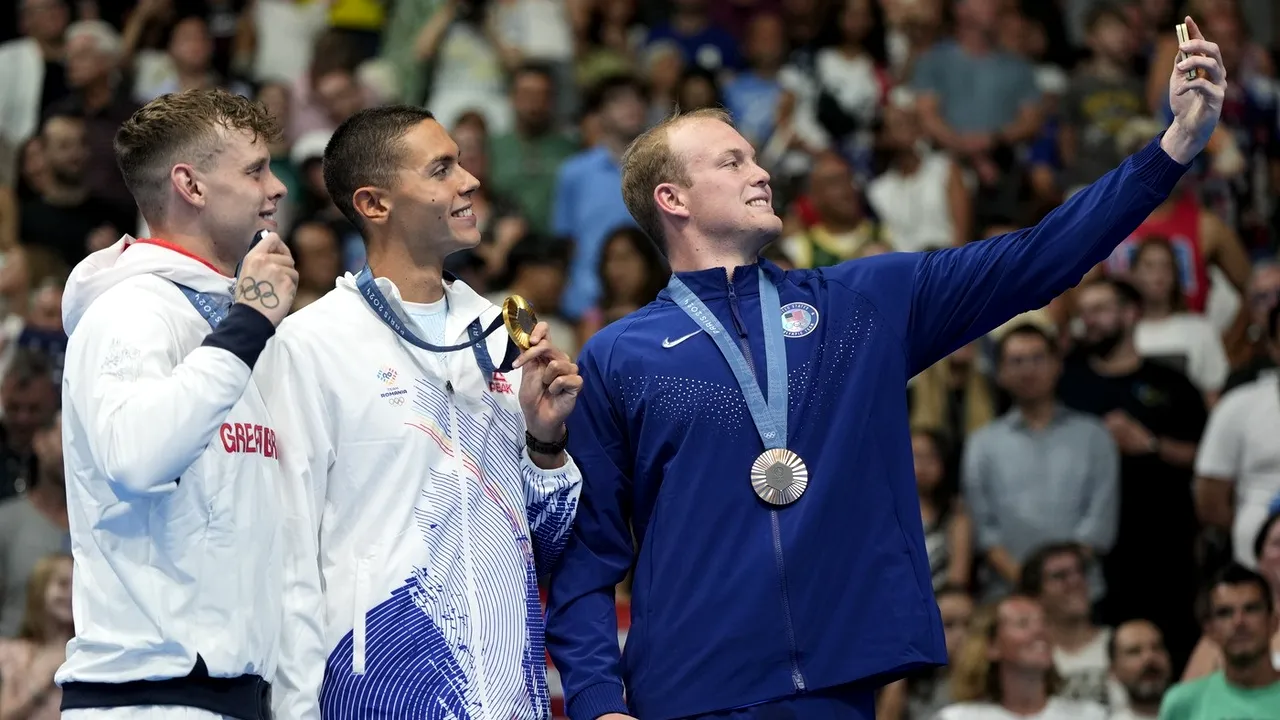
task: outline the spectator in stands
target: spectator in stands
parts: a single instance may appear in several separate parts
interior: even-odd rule
[[[508,77],[528,63],[539,63],[551,73],[554,85],[566,90],[552,96],[553,117],[566,121],[577,111],[578,99],[576,93],[567,92],[574,84],[573,62],[575,51],[573,26],[565,0],[505,0],[504,2],[490,3],[488,13],[488,31],[494,39]]]
[[[622,199],[620,159],[624,150],[645,128],[645,103],[643,90],[638,81],[629,76],[616,76],[603,81],[594,88],[586,104],[588,109],[599,114],[601,139],[599,144],[573,156],[562,165],[557,179],[552,219],[553,235],[573,240],[575,250],[563,307],[564,316],[573,321],[581,319],[586,310],[599,302],[601,294],[599,267],[605,242],[618,226],[635,224]]]
[[[21,329],[13,343],[16,350],[29,350],[49,360],[54,384],[60,388],[67,344],[67,338],[62,325],[62,307],[63,285],[62,280],[50,278],[41,283],[35,290]],[[12,358],[5,354],[4,361],[9,362]],[[8,369],[6,364],[0,370]]]
[[[488,153],[489,160],[490,189],[497,196],[509,198],[517,207],[532,231],[543,234],[550,231],[555,188],[556,174],[561,164],[575,152],[576,144],[556,127],[554,114],[556,93],[569,94],[574,88],[570,86],[558,86],[552,73],[545,65],[525,64],[515,70],[511,79],[511,101],[514,114],[514,124],[511,132],[493,135]]]
[[[886,240],[891,245],[893,238],[883,238],[881,225],[867,215],[859,188],[855,183],[851,165],[835,151],[824,151],[815,158],[812,171],[809,176],[806,197],[818,220],[799,233],[783,239],[780,244],[795,266],[801,268],[813,268],[830,266],[847,260],[864,257],[867,246],[876,241]]]
[[[477,292],[484,293],[489,283],[500,278],[506,271],[508,255],[517,242],[528,233],[528,226],[517,205],[508,198],[496,192],[490,182],[491,162],[487,124],[483,116],[475,112],[467,112],[462,114],[450,134],[459,147],[461,165],[479,181],[479,187],[470,195],[471,207],[481,234],[480,244],[474,248],[453,253],[445,260],[445,269],[462,277],[463,268],[476,267],[480,269],[478,285],[471,285]]]
[[[1134,251],[1129,279],[1142,296],[1142,316],[1135,330],[1135,341],[1138,352],[1145,358],[1166,364],[1187,376],[1205,396],[1206,405],[1211,407],[1216,403],[1226,379],[1229,367],[1221,335],[1206,316],[1188,312],[1178,277],[1179,270],[1173,246],[1166,238],[1150,237],[1138,244]]]
[[[1037,602],[1025,596],[1012,595],[975,614],[964,642],[954,660],[951,675],[951,693],[956,703],[940,710],[936,720],[1003,720],[1012,716],[1033,716],[1040,720],[1106,720],[1106,709],[1092,703],[1070,700],[1057,696],[1062,682],[1055,669],[1050,641],[1046,629],[1043,611]]]
[[[591,87],[606,78],[618,74],[639,71],[639,62],[648,32],[637,15],[637,0],[615,0],[608,2],[587,1],[571,3],[570,10],[574,27],[576,48],[575,77],[579,87]],[[680,52],[678,46],[671,42],[678,56]]]
[[[328,223],[313,220],[301,224],[294,228],[289,244],[294,257],[299,277],[293,312],[318,299],[335,287],[336,278],[344,272],[339,237]]]
[[[883,120],[883,112],[892,82],[887,66],[883,13],[875,0],[841,0],[835,4],[838,10],[835,16],[839,39],[837,43],[817,51],[812,75],[805,76],[810,85],[801,95],[805,99],[796,110],[811,117],[807,121],[822,129],[823,145],[834,149],[851,163],[856,177],[864,183],[870,179],[873,167],[875,141]]]
[[[1119,163],[1125,155],[1118,142],[1118,134],[1127,122],[1145,113],[1144,83],[1133,71],[1132,62],[1135,40],[1126,17],[1118,5],[1103,3],[1092,6],[1087,21],[1088,44],[1092,57],[1076,70],[1062,103],[1062,122],[1059,135],[1059,152],[1064,169],[1062,183],[1068,194],[1100,177]]]
[[[578,331],[579,347],[603,327],[641,308],[656,299],[658,293],[667,286],[670,273],[665,261],[655,245],[638,228],[623,226],[614,229],[604,244],[597,270],[601,291],[601,301],[582,315]]]
[[[1273,597],[1280,601],[1280,498],[1276,499],[1270,515],[1259,530],[1253,544],[1254,553],[1258,559],[1258,572],[1267,581]],[[1183,682],[1205,676],[1223,667],[1224,660],[1221,648],[1207,632],[1200,640],[1183,676]],[[1275,668],[1280,671],[1280,629],[1271,639],[1272,662]]]
[[[1108,705],[1110,698],[1107,680],[1110,667],[1108,648],[1112,640],[1112,628],[1096,625],[1091,618],[1092,605],[1089,572],[1093,552],[1075,543],[1053,543],[1037,549],[1026,561],[1021,573],[1019,592],[1036,599],[1044,610],[1048,636],[1052,645],[1055,668],[1063,680],[1062,697]]]
[[[239,83],[226,83],[213,69],[214,42],[205,19],[197,15],[191,15],[180,20],[174,25],[169,40],[167,51],[162,61],[153,64],[148,74],[136,73],[133,88],[133,97],[136,102],[144,104],[163,94],[193,89],[210,89],[222,86],[242,94],[248,94],[248,90]]]
[[[951,683],[951,667],[945,666],[925,672],[913,674],[910,678],[892,683],[884,688],[877,701],[876,714],[877,720],[935,720],[938,711],[952,702]],[[974,610],[973,600],[965,590],[945,585],[935,592],[943,626],[948,657],[957,658],[965,641]]]
[[[114,28],[102,21],[77,21],[68,27],[66,33],[66,78],[72,94],[50,111],[78,115],[84,118],[88,155],[84,168],[86,185],[93,194],[117,207],[121,212],[129,211],[135,218],[127,227],[116,228],[122,232],[132,232],[136,224],[136,206],[124,183],[115,159],[113,142],[117,128],[140,107],[130,96],[129,89],[122,81],[122,48],[120,35]]]
[[[38,563],[26,591],[26,606],[21,629],[13,640],[0,640],[0,711],[3,717],[27,720],[55,720],[60,717],[61,691],[54,681],[54,674],[66,658],[66,645],[74,635],[72,615],[72,557],[67,554],[48,555]]]
[[[53,114],[45,120],[40,137],[40,142],[48,172],[45,185],[40,195],[21,202],[19,213],[19,237],[24,245],[40,247],[56,253],[67,266],[72,266],[87,255],[86,239],[97,228],[109,228],[115,237],[133,230],[136,213],[101,197],[88,183],[87,172],[89,157],[86,122],[78,116],[70,114]]]
[[[934,590],[938,591],[945,587],[968,589],[973,569],[972,521],[960,498],[951,460],[953,454],[948,450],[944,434],[940,430],[917,428],[912,430],[912,446],[915,474],[925,535],[925,544],[930,564]]]
[[[495,132],[504,133],[511,128],[511,108],[507,92],[502,59],[486,28],[485,3],[474,0],[457,0],[437,4],[431,17],[421,28],[415,41],[414,50],[420,63],[429,63],[429,94],[426,105],[444,127],[452,127],[465,111],[479,111]]]
[[[1099,269],[1122,279],[1132,272],[1138,246],[1146,239],[1163,238],[1173,246],[1184,298],[1188,311],[1205,315],[1209,310],[1211,267],[1216,266],[1238,292],[1243,293],[1249,277],[1250,267],[1248,256],[1235,233],[1218,216],[1203,206],[1197,197],[1195,184],[1191,174],[1186,174],[1170,196],[1127,239],[1118,246]],[[1232,318],[1217,318],[1209,315],[1220,333],[1225,332],[1232,322]]]
[[[1170,659],[1158,627],[1146,620],[1133,620],[1120,624],[1115,630],[1108,644],[1112,682],[1120,687],[1122,694],[1113,695],[1113,713],[1110,720],[1156,720],[1161,702],[1170,684],[1171,676]],[[1123,707],[1115,708],[1119,703],[1123,700]]]
[[[1175,668],[1182,669],[1199,632],[1192,609],[1196,592],[1194,548],[1197,525],[1191,497],[1191,470],[1207,414],[1201,394],[1185,376],[1170,368],[1143,359],[1135,347],[1134,330],[1140,317],[1141,296],[1128,283],[1105,278],[1081,286],[1077,302],[1084,331],[1079,349],[1065,371],[1058,393],[1069,406],[1102,418],[1121,452],[1119,526],[1116,543],[1104,561],[1107,595],[1102,607],[1102,620],[1110,625],[1137,617],[1149,618],[1162,630]]]
[[[1280,303],[1280,261],[1255,262],[1245,293],[1245,312],[1249,315],[1244,346],[1235,353],[1231,365],[1236,370],[1227,378],[1224,393],[1256,379],[1265,371],[1273,370],[1276,366],[1269,349],[1270,345],[1267,330],[1268,317],[1272,309]]]
[[[251,56],[249,75],[256,83],[290,83],[305,74],[311,62],[316,39],[327,26],[328,2],[298,2],[294,0],[250,0],[246,12],[249,21],[240,23],[238,45]]]
[[[724,70],[735,71],[741,69],[742,65],[737,39],[722,27],[713,24],[709,10],[710,0],[672,0],[673,7],[669,22],[653,27],[647,38],[647,44],[671,39],[678,44],[687,65],[698,66],[713,72]]]
[[[960,157],[975,173],[981,188],[977,212],[980,219],[995,214],[1008,215],[1018,196],[1014,149],[1038,136],[1043,123],[1041,101],[1032,66],[1023,59],[997,49],[994,45],[999,13],[997,0],[953,0],[956,39],[939,43],[919,60],[910,83],[916,91],[925,132],[936,144]]]
[[[686,68],[682,75],[676,89],[676,105],[683,111],[690,111],[706,108],[718,108],[723,106],[723,99],[717,78],[715,74],[697,66]]]
[[[0,499],[23,492],[38,475],[38,458],[34,453],[33,442],[36,432],[47,424],[56,411],[59,397],[57,387],[53,381],[53,371],[47,359],[29,350],[18,350],[0,381],[0,406],[3,410],[3,417],[0,421]]]
[[[967,438],[995,418],[995,407],[991,384],[978,366],[977,344],[972,343],[963,347],[916,376],[908,383],[908,399],[911,427],[941,428],[953,447],[962,448]]]
[[[1236,562],[1253,569],[1257,563],[1252,541],[1267,517],[1272,503],[1280,494],[1280,405],[1280,377],[1267,375],[1230,392],[1211,413],[1196,459],[1195,499],[1198,516],[1204,525],[1230,530]],[[1280,363],[1280,306],[1276,306],[1268,316],[1272,358]]]
[[[0,501],[0,637],[14,637],[18,632],[23,618],[26,589],[41,559],[52,553],[69,552],[69,532],[62,447],[61,414],[56,413],[35,435],[32,444],[37,461],[38,477],[22,494]],[[0,673],[0,684],[8,679]]]
[[[500,307],[508,296],[514,294],[525,298],[534,308],[540,322],[546,322],[555,345],[572,359],[576,358],[579,350],[577,333],[574,327],[559,314],[559,306],[567,276],[570,251],[567,243],[532,234],[523,237],[512,249],[507,263],[508,277],[498,284],[499,289],[488,294],[488,299]]]
[[[0,252],[7,252],[15,248],[18,244],[17,192],[16,192],[18,161],[14,148],[0,134]]]
[[[639,72],[645,83],[648,97],[647,123],[655,124],[671,114],[678,104],[677,94],[681,80],[689,66],[685,63],[679,47],[674,41],[664,40],[645,46]]]
[[[1220,718],[1273,718],[1280,705],[1280,670],[1274,666],[1270,645],[1272,637],[1280,630],[1280,617],[1277,613],[1272,590],[1260,575],[1236,563],[1223,568],[1207,588],[1206,632],[1222,650],[1225,661],[1222,668],[1205,677],[1174,685],[1163,699],[1159,720],[1216,720]]]
[[[23,37],[0,45],[0,125],[0,134],[10,145],[19,146],[39,129],[42,113],[68,94],[64,62],[65,55],[64,34],[70,18],[67,0],[20,0],[16,3],[19,13],[19,26]]]
[[[960,166],[945,153],[932,150],[925,141],[919,115],[913,96],[904,88],[896,89],[885,113],[884,149],[889,153],[888,167],[868,185],[867,198],[897,250],[910,252],[966,244],[972,237],[972,200]]]
[[[1018,584],[1024,565],[1036,549],[1048,543],[1073,541],[1087,548],[1090,555],[1104,556],[1116,541],[1119,491],[1116,447],[1102,424],[1088,415],[1068,409],[1059,400],[1055,391],[1062,367],[1056,341],[1041,329],[1030,324],[1006,332],[997,350],[999,384],[1012,396],[1014,408],[972,435],[965,444],[962,478],[965,499],[973,515],[979,552],[986,564],[984,596],[997,597]]]
[[[762,12],[752,16],[746,27],[744,50],[747,69],[735,75],[723,88],[726,108],[730,111],[736,126],[746,139],[759,150],[771,136],[775,130],[782,89],[778,79],[787,55],[786,34],[781,15],[771,12]]]

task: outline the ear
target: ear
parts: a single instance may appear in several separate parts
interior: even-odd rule
[[[685,198],[680,188],[673,183],[662,183],[655,188],[653,196],[657,207],[661,212],[683,218],[688,218],[691,212],[685,203]]]
[[[352,198],[353,205],[356,211],[368,221],[373,224],[381,224],[386,223],[392,208],[390,200],[385,194],[375,187],[363,187],[356,190]]]
[[[187,203],[199,209],[204,208],[207,202],[207,196],[206,189],[201,181],[196,177],[196,171],[192,165],[186,164],[177,164],[172,167],[170,173],[170,179],[172,187]]]

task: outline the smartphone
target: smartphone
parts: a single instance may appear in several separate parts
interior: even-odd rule
[[[1176,26],[1176,32],[1179,46],[1189,41],[1189,32],[1185,23],[1181,23]],[[1186,72],[1186,80],[1195,80],[1198,76],[1198,70],[1194,68]],[[1187,55],[1180,50],[1178,56],[1179,63],[1186,59]]]

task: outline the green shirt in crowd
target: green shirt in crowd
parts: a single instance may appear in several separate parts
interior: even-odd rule
[[[1158,720],[1280,720],[1280,680],[1259,688],[1243,688],[1230,685],[1226,680],[1223,671],[1219,670],[1206,677],[1176,685],[1170,688],[1163,700]]]
[[[549,232],[558,172],[561,164],[578,150],[577,143],[560,133],[549,133],[535,139],[524,139],[512,132],[492,138],[489,159],[491,188],[493,193],[512,202],[522,211],[532,230],[542,233]]]

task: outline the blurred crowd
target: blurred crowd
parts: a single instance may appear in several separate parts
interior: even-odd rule
[[[908,387],[918,489],[929,558],[953,664],[886,687],[877,713],[884,720],[929,720],[950,703],[970,702],[970,719],[1001,718],[1027,683],[1080,703],[1078,718],[1152,718],[1173,683],[1209,675],[1251,647],[1280,669],[1273,598],[1280,598],[1280,207],[1280,6],[1268,0],[170,0],[20,0],[0,16],[0,718],[57,718],[58,693],[51,680],[71,633],[69,551],[58,411],[62,359],[61,288],[71,266],[126,234],[148,236],[113,159],[113,132],[134,110],[160,94],[219,86],[261,100],[286,130],[272,149],[272,169],[289,187],[278,220],[300,268],[300,308],[364,265],[362,241],[326,194],[320,163],[330,133],[364,107],[394,102],[427,106],[449,130],[481,187],[474,197],[482,244],[448,259],[448,270],[497,301],[514,291],[529,299],[571,356],[596,331],[650,302],[666,284],[669,269],[622,205],[619,157],[631,139],[675,108],[726,107],[770,173],[784,233],[764,254],[783,267],[818,267],[877,254],[960,246],[1033,224],[1159,133],[1169,122],[1168,79],[1177,48],[1173,25],[1187,12],[1222,50],[1230,84],[1220,128],[1175,193],[1079,287],[974,342],[914,378]],[[1202,592],[1223,576],[1245,599]],[[1261,601],[1249,602],[1250,571],[1262,573]],[[625,638],[626,584],[618,590]]]

